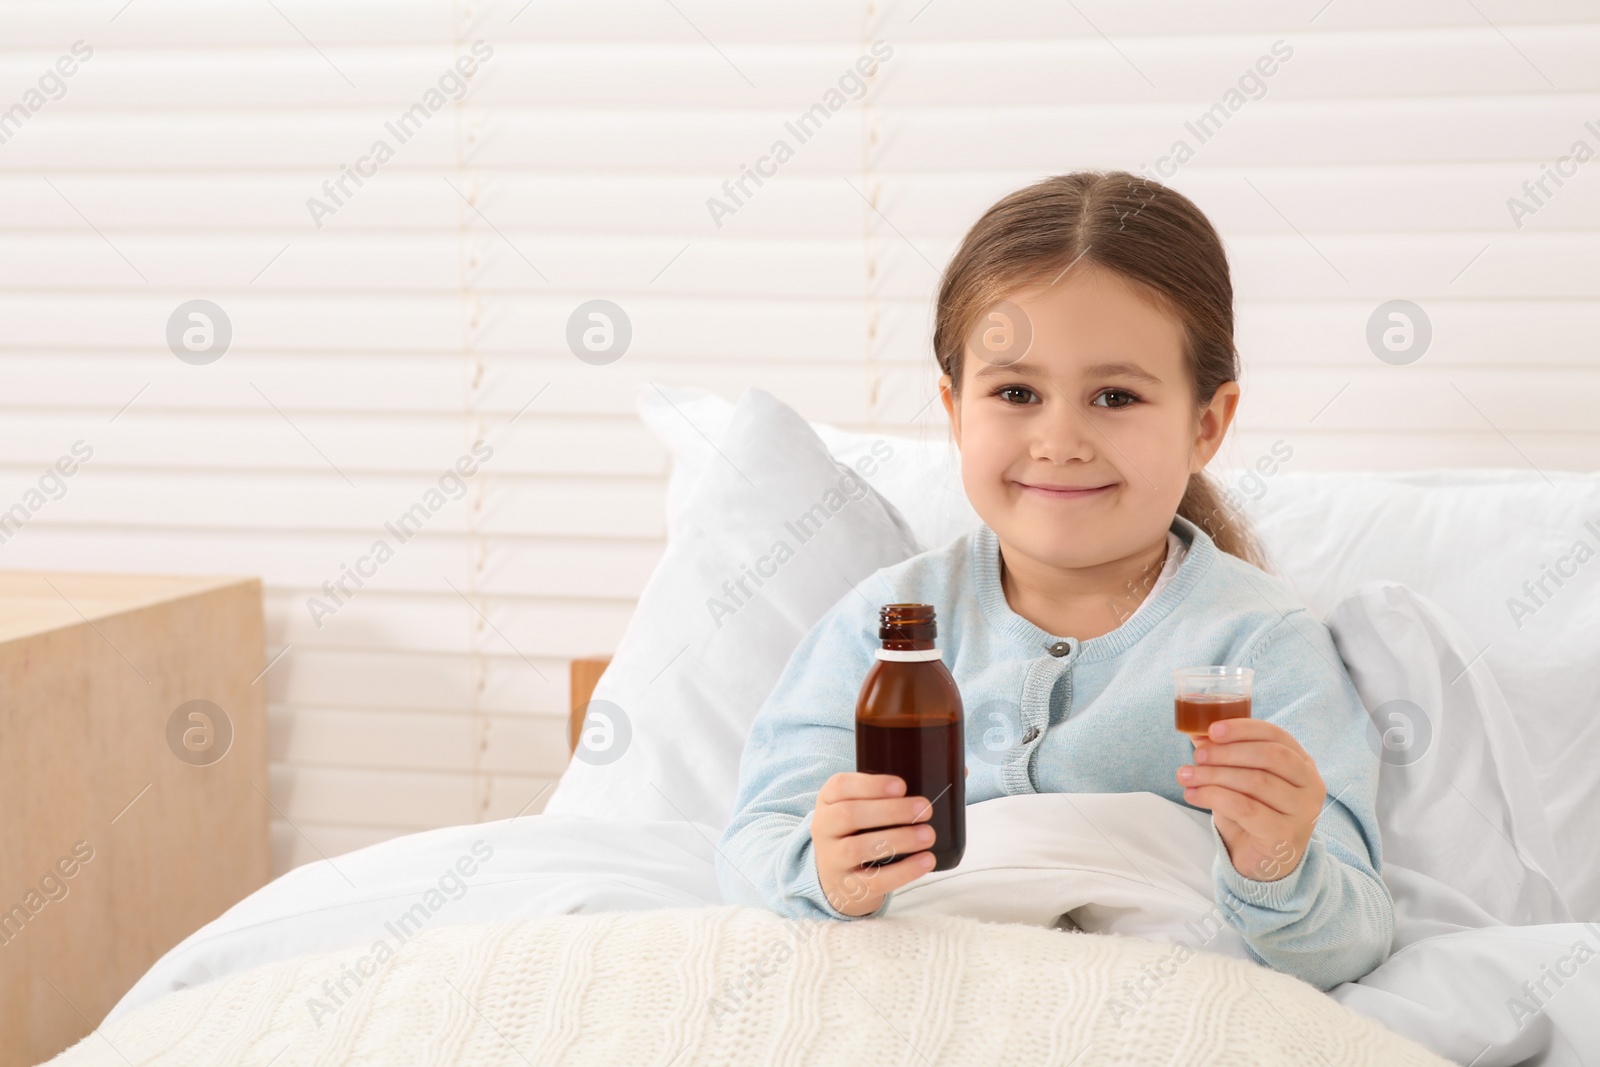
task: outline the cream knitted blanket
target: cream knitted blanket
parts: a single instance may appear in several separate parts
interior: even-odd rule
[[[51,1060],[60,1067],[163,1065],[459,1064],[488,1065],[752,1065],[1195,1064],[1447,1065],[1446,1061],[1290,976],[1183,945],[946,916],[885,917],[869,921],[790,920],[761,909],[728,906],[553,917],[428,929],[400,945],[312,954],[256,968],[149,1003]]]

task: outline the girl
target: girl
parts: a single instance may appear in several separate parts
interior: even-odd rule
[[[938,611],[939,645],[966,704],[967,802],[1024,792],[1150,792],[1212,813],[1215,899],[1259,961],[1325,989],[1364,976],[1387,956],[1393,932],[1393,900],[1379,875],[1381,842],[1374,811],[1379,758],[1366,741],[1369,720],[1326,629],[1264,565],[1251,535],[1202,471],[1222,443],[1240,397],[1229,269],[1220,239],[1201,211],[1179,192],[1125,172],[1079,172],[1047,179],[1001,199],[968,232],[941,282],[934,339],[941,397],[960,453],[963,484],[982,525],[947,545],[882,569],[844,595],[801,641],[752,726],[741,761],[739,796],[719,849],[718,874],[726,900],[759,904],[789,915],[854,919],[884,914],[895,891],[933,867],[929,798],[904,796],[899,776],[855,773],[855,696],[875,657],[880,604],[930,602]],[[1253,719],[1219,722],[1194,746],[1174,728],[1171,669],[1212,663],[1254,668]],[[869,859],[902,856],[884,867],[863,867]]]

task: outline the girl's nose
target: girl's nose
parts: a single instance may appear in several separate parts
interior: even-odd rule
[[[1074,461],[1093,460],[1098,448],[1097,433],[1083,414],[1074,409],[1071,403],[1056,395],[1044,405],[1048,409],[1039,416],[1033,429],[1032,453],[1035,458],[1059,464]]]

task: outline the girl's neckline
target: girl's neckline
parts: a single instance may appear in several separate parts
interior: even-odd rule
[[[1148,599],[1121,626],[1105,634],[1087,640],[1051,634],[1014,611],[1006,600],[1000,577],[1001,558],[998,537],[986,523],[980,523],[973,533],[973,575],[978,599],[987,620],[995,630],[1038,655],[1052,655],[1051,648],[1062,645],[1078,649],[1078,660],[1090,661],[1113,657],[1130,648],[1179,604],[1212,563],[1219,551],[1203,529],[1179,514],[1168,528],[1189,546],[1175,574],[1164,588]]]

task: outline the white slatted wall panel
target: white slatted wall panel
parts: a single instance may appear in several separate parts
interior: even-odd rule
[[[1297,469],[1486,466],[1593,469],[1600,465],[1600,162],[1584,165],[1519,229],[1505,202],[1581,140],[1600,150],[1600,3],[1588,0],[988,3],[479,2],[45,0],[0,4],[0,108],[11,108],[80,39],[94,54],[0,142],[0,509],[82,438],[95,456],[0,552],[0,566],[262,574],[267,587],[273,802],[277,869],[419,828],[512,815],[539,797],[565,761],[566,659],[612,649],[662,548],[665,454],[632,415],[633,384],[647,379],[776,392],[813,419],[892,432],[942,433],[928,344],[936,276],[970,221],[999,195],[1044,175],[1081,167],[1149,168],[1280,39],[1293,55],[1167,180],[1200,202],[1226,236],[1235,271],[1247,397],[1224,461],[1247,462],[1284,437]],[[357,558],[479,437],[495,455],[336,615],[314,626],[305,600]],[[478,40],[492,48],[463,97],[440,108],[318,229],[305,205]],[[879,39],[892,48],[862,100],[845,103],[719,228],[705,201],[752,164]],[[633,345],[618,363],[591,367],[566,350],[565,322],[578,303],[614,299],[632,319]],[[1433,347],[1408,367],[1380,363],[1363,339],[1368,315],[1394,297],[1418,302],[1433,321]],[[228,354],[208,367],[183,364],[165,346],[168,315],[196,297],[220,304],[235,332]]]

